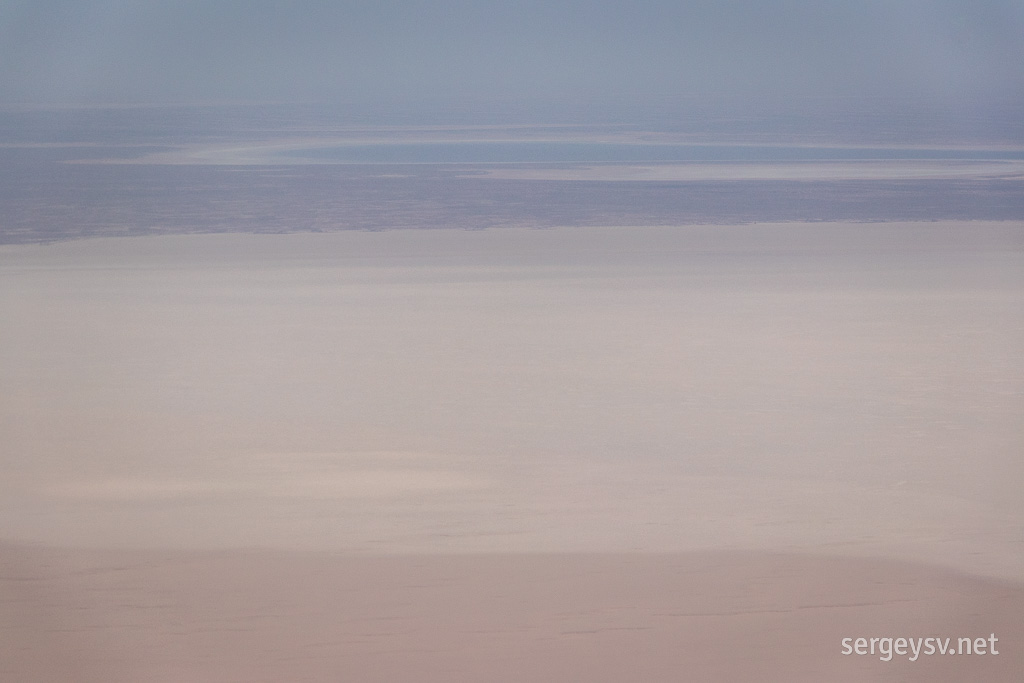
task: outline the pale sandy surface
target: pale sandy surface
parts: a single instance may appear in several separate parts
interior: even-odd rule
[[[827,180],[1000,179],[1010,181],[1024,179],[1024,162],[1017,160],[984,160],[985,149],[978,150],[982,159],[970,160],[951,159],[922,160],[912,158],[916,148],[907,147],[908,159],[870,159],[870,147],[864,160],[831,161],[821,160],[808,161],[736,162],[672,162],[650,163],[621,162],[585,163],[559,163],[557,156],[545,163],[475,164],[465,172],[473,177],[513,180],[578,181],[655,181],[663,182],[741,180],[777,180],[823,181]],[[299,164],[303,165],[340,163],[328,157],[305,157],[300,152],[353,144],[399,142],[403,140],[400,131],[393,131],[390,136],[271,142],[257,144],[185,146],[171,151],[156,152],[132,158],[87,159],[70,162],[87,164],[204,165],[257,166]],[[605,139],[581,138],[577,142],[643,142],[624,136],[610,136]],[[414,133],[412,140],[441,144],[454,143],[456,139],[425,139]],[[492,140],[497,144],[530,141],[528,137],[514,140]],[[568,136],[557,142],[575,139]],[[854,148],[841,148],[848,152]]]
[[[5,681],[79,681],[85,683],[190,683],[335,681],[443,683],[455,681],[492,681],[496,683],[591,681],[595,683],[702,681],[795,683],[893,681],[941,683],[1018,681],[1022,665],[1024,592],[1020,585],[980,580],[929,567],[881,561],[741,553],[425,556],[353,558],[314,553],[252,552],[68,552],[7,545],[0,555],[0,674]],[[842,655],[843,637],[985,637],[995,634],[997,655],[894,657]]]
[[[864,180],[888,181],[913,180],[1019,180],[1024,178],[1024,162],[1013,159],[987,159],[992,151],[1020,152],[1013,146],[975,148],[978,159],[956,158],[955,152],[966,153],[965,149],[919,146],[887,146],[890,155],[905,152],[907,158],[873,158],[879,148],[864,146],[864,159],[792,161],[777,159],[770,162],[745,161],[633,162],[607,160],[600,163],[561,161],[556,151],[542,163],[480,163],[461,166],[470,177],[510,180],[580,181],[643,181],[676,182],[737,180],[808,181]],[[564,144],[569,143],[606,145],[709,144],[726,148],[740,144],[647,132],[561,130],[553,137],[550,129],[524,127],[489,138],[486,126],[447,130],[429,128],[357,129],[342,137],[297,137],[225,144],[195,143],[138,155],[77,159],[68,163],[79,164],[277,166],[345,163],[326,154],[315,154],[329,149],[375,145],[422,143],[439,146],[466,143],[505,145],[540,143]],[[916,159],[918,152],[953,153],[946,159]],[[847,155],[857,154],[857,146],[830,147]],[[430,163],[444,163],[443,153]],[[131,147],[110,149],[131,152]],[[819,151],[831,149],[824,145]]]
[[[1016,223],[907,224],[395,232],[268,236],[226,235],[97,240],[0,249],[0,432],[0,538],[66,548],[122,548],[93,553],[3,547],[3,642],[27,680],[66,680],[45,667],[73,667],[87,680],[182,680],[260,680],[338,680],[339,661],[359,672],[353,680],[580,680],[630,680],[611,658],[651,675],[633,680],[679,680],[678,670],[695,666],[695,680],[747,680],[766,658],[782,667],[779,680],[899,680],[903,666],[840,656],[837,633],[873,635],[1000,635],[1005,658],[964,658],[984,680],[1004,680],[1018,666],[1020,590],[1024,564],[1024,461],[1024,226]],[[393,649],[365,623],[380,616],[406,620]],[[964,680],[953,664],[917,663],[917,680]],[[661,618],[672,611],[746,615]],[[356,613],[348,627],[332,620],[348,608]],[[581,580],[579,565],[603,567]],[[619,553],[585,561],[579,553]],[[266,547],[258,556],[231,549]]]

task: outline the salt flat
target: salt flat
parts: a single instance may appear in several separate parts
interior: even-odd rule
[[[625,670],[642,671],[646,680],[675,680],[686,667],[718,680],[745,680],[766,661],[779,680],[963,680],[1015,680],[1021,596],[1024,356],[1024,231],[1019,223],[940,222],[362,232],[117,238],[0,248],[0,430],[4,434],[0,486],[2,660],[20,681],[48,680],[75,669],[83,680],[336,680],[341,666],[367,680],[521,680],[565,680],[584,670],[592,680],[621,680]],[[1000,635],[1011,655],[916,666],[840,656],[838,636],[904,635]],[[614,665],[600,653],[626,653]]]
[[[951,683],[967,680],[1010,683],[1020,678],[1023,594],[1021,585],[978,579],[924,565],[759,552],[698,552],[678,554],[520,554],[368,556],[276,551],[72,551],[0,544],[0,675],[21,682],[72,680],[88,683],[279,681],[447,682],[475,680],[548,683],[581,679],[603,683],[640,680],[662,683],[684,680],[862,683],[891,680]],[[994,637],[997,654],[971,655],[843,655],[842,639],[864,637]]]
[[[93,240],[3,250],[2,419],[4,433],[2,537],[59,544],[118,546],[317,548],[358,552],[679,551],[706,548],[811,549],[932,561],[971,571],[1020,579],[1022,392],[1024,385],[1024,253],[1017,223],[933,223],[868,225],[817,224],[599,229],[387,232],[265,236],[229,235]]]

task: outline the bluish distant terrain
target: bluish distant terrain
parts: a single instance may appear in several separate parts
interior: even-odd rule
[[[761,178],[622,181],[489,177],[495,169],[571,168],[602,164],[771,164],[839,162],[968,164],[976,161],[1013,166],[1024,159],[1024,114],[1012,104],[977,118],[914,115],[882,108],[875,111],[807,108],[802,114],[737,113],[693,103],[690,108],[632,120],[632,112],[559,112],[568,123],[551,124],[534,112],[440,112],[433,115],[350,111],[294,105],[109,107],[52,109],[12,108],[0,109],[0,243],[33,243],[99,236],[229,232],[265,233],[448,228],[473,229],[575,225],[661,225],[828,221],[1024,220],[1024,180],[1020,174],[885,178]],[[155,162],[154,157],[184,149],[258,148],[264,149],[257,163]]]

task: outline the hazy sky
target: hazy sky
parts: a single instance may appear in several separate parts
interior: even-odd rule
[[[293,0],[288,2],[195,0],[10,0],[0,3],[0,103],[53,103],[337,100],[371,104],[446,99],[456,108],[480,101],[633,100],[716,95],[783,99],[796,96],[903,96],[945,103],[1024,95],[1024,3],[1020,0],[732,0],[701,1],[665,0],[517,0]]]

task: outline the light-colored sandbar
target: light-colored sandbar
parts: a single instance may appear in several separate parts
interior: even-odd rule
[[[699,181],[756,180],[817,181],[830,180],[882,180],[991,178],[1018,179],[1024,177],[1024,164],[1017,161],[984,161],[972,162],[950,161],[884,161],[761,163],[711,163],[609,164],[577,165],[573,167],[531,167],[525,166],[483,170],[482,177],[506,179],[569,181]]]
[[[0,557],[0,678],[21,683],[176,683],[279,682],[446,683],[468,681],[559,683],[566,681],[666,683],[685,680],[737,683],[754,680],[783,683],[903,681],[936,683],[965,681],[1016,682],[1022,666],[1024,591],[1020,585],[974,579],[932,567],[885,561],[742,553],[425,556],[353,558],[314,553],[70,551],[2,545]],[[842,655],[843,637],[985,637],[995,634],[997,655],[893,657]]]

